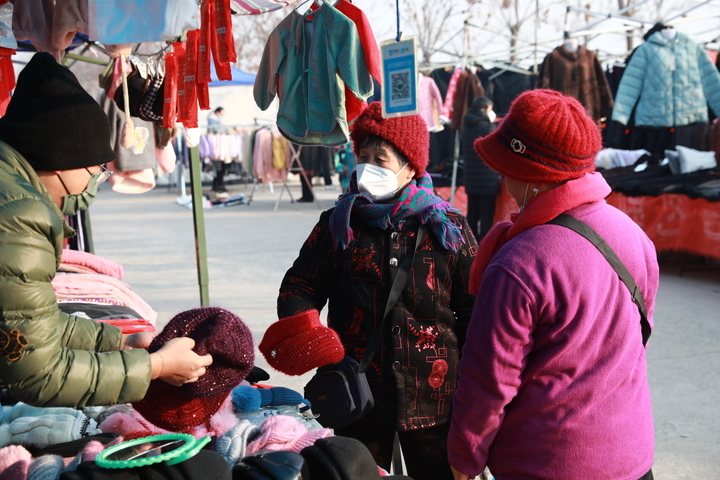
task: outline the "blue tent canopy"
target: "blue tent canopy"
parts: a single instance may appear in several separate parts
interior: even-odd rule
[[[222,81],[218,80],[214,64],[211,60],[211,77],[212,81],[208,84],[210,87],[223,86],[252,85],[254,84],[256,75],[248,73],[231,66],[232,80]]]

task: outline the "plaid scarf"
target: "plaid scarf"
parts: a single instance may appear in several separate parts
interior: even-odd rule
[[[459,213],[454,207],[434,193],[431,177],[426,173],[419,179],[415,179],[404,189],[395,203],[374,203],[368,194],[358,192],[356,172],[353,172],[349,188],[349,193],[341,195],[336,202],[336,206],[329,220],[329,227],[333,236],[335,247],[344,250],[354,238],[350,223],[351,215],[357,215],[373,228],[400,230],[408,218],[415,218],[423,224],[427,224],[444,248],[456,251],[465,243],[461,228],[447,217],[446,212],[450,211]]]

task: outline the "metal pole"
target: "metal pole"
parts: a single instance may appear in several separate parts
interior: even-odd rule
[[[534,75],[538,73],[538,41],[539,19],[539,0],[536,0],[535,30],[534,33],[535,38],[534,39],[534,54],[533,71]]]
[[[207,254],[203,204],[202,185],[200,173],[201,169],[199,157],[198,147],[196,146],[189,149],[190,155],[191,190],[193,210],[193,216],[195,240],[196,255],[198,274],[198,280],[200,295],[200,302],[202,307],[210,306],[209,295],[209,278],[207,264]]]
[[[462,126],[455,133],[455,141],[452,176],[451,181],[451,191],[449,199],[449,203],[453,204],[457,180],[457,172],[459,160],[460,136]],[[464,69],[467,64],[467,47],[469,39],[469,34],[468,23],[466,19],[464,26],[463,37],[463,47],[462,68]],[[462,122],[460,122],[461,126]]]

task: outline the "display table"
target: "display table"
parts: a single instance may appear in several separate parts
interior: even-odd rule
[[[613,191],[607,198],[607,202],[625,213],[639,225],[653,242],[658,252],[670,251],[687,253],[720,260],[720,202],[711,202],[702,198],[694,199],[682,194],[664,194],[657,196],[643,196],[631,197]],[[495,222],[509,219],[510,214],[518,210],[517,204],[503,186],[496,202]],[[467,198],[463,186],[457,188],[453,204],[464,213],[467,213]],[[435,188],[437,194],[447,200],[450,195],[450,187]]]

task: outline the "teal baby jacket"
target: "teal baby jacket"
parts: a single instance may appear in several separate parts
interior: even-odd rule
[[[268,38],[254,86],[254,97],[257,104],[262,110],[266,110],[277,94],[279,101],[277,125],[281,133],[292,142],[303,145],[320,145],[333,146],[344,145],[348,140],[348,127],[345,107],[344,84],[348,86],[358,99],[365,100],[373,93],[373,83],[364,61],[363,51],[355,24],[326,1],[316,11],[303,14],[294,11],[277,26]]]

